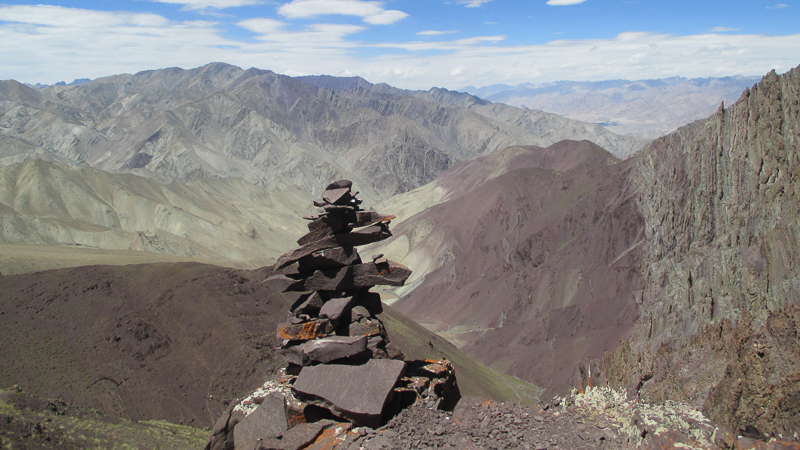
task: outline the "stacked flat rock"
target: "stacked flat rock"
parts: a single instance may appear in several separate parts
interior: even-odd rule
[[[380,426],[382,412],[391,399],[394,387],[405,372],[404,356],[390,344],[383,322],[375,316],[382,311],[379,294],[369,291],[375,285],[401,286],[412,273],[408,268],[379,254],[364,262],[355,247],[376,242],[390,237],[389,224],[394,217],[360,209],[361,202],[350,181],[342,180],[329,185],[313,204],[326,212],[307,216],[309,232],[297,241],[300,246],[281,256],[275,264],[277,274],[264,281],[278,290],[304,292],[292,307],[288,321],[278,327],[278,334],[283,341],[283,353],[288,363],[286,373],[297,376],[292,388],[298,398],[328,409],[335,415],[359,425],[374,427]]]
[[[376,316],[382,312],[380,295],[369,291],[375,285],[402,285],[412,273],[409,269],[378,254],[365,263],[355,248],[391,237],[388,225],[394,217],[363,210],[350,181],[342,180],[329,185],[314,205],[325,211],[307,217],[309,232],[297,241],[300,246],[281,256],[274,266],[276,274],[263,282],[270,288],[284,292],[299,292],[298,300],[291,306],[286,322],[279,326],[277,331],[282,341],[281,353],[286,359],[285,373],[279,382],[270,381],[240,403],[234,403],[218,420],[205,446],[205,450],[244,450],[275,449],[296,450],[310,448],[342,449],[349,447],[366,434],[353,431],[352,426],[378,428],[390,418],[422,398],[443,409],[452,409],[460,397],[452,365],[447,360],[403,361],[404,355],[390,343],[383,322]]]

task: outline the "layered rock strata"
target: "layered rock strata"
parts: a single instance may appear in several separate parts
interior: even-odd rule
[[[251,448],[303,448],[329,428],[345,436],[353,426],[377,428],[421,397],[442,409],[453,410],[460,396],[452,364],[446,360],[404,361],[404,355],[389,342],[385,326],[378,316],[382,311],[380,295],[369,291],[375,285],[402,286],[412,272],[408,268],[379,254],[364,263],[355,247],[379,241],[391,236],[389,224],[394,217],[360,209],[361,202],[348,179],[331,183],[313,204],[326,212],[307,216],[309,233],[297,240],[300,246],[282,255],[273,266],[276,274],[267,278],[264,285],[277,291],[301,293],[292,306],[285,322],[278,326],[277,333],[282,341],[280,352],[287,363],[281,383],[273,383],[232,408],[220,418],[209,439],[206,449]],[[309,425],[324,422],[325,426]]]

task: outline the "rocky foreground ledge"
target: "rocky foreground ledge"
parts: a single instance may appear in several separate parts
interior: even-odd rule
[[[785,438],[762,436],[755,429],[741,430],[734,434],[714,425],[699,411],[685,404],[669,402],[663,405],[650,405],[630,398],[623,392],[606,388],[593,388],[561,398],[557,397],[548,403],[525,407],[474,398],[462,398],[453,411],[440,410],[435,399],[421,398],[380,428],[358,427],[348,422],[326,419],[294,427],[275,439],[261,441],[258,446],[235,447],[240,449],[323,450],[477,449],[687,449],[800,450],[800,442],[788,442]],[[291,397],[291,388],[276,382],[269,382],[261,389],[235,406],[231,418],[252,409],[259,397],[278,392]]]

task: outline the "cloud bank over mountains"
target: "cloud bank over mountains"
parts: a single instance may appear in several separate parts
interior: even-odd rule
[[[440,30],[427,27],[414,28],[418,17],[401,9],[390,9],[386,2],[354,0],[295,0],[281,4],[256,0],[158,0],[162,3],[183,5],[183,12],[171,15],[161,11],[107,11],[51,5],[0,5],[0,39],[7,44],[0,48],[0,58],[3,62],[1,78],[48,84],[75,78],[95,78],[116,73],[131,73],[159,67],[194,67],[218,60],[244,67],[259,67],[290,75],[326,74],[340,76],[359,75],[372,82],[385,82],[402,88],[426,89],[432,86],[455,88],[467,85],[513,84],[562,80],[645,79],[675,76],[696,77],[762,74],[773,68],[780,73],[796,65],[800,57],[800,34],[776,35],[745,33],[729,26],[708,26],[703,33],[685,35],[644,31],[623,31],[606,37],[553,39],[529,43],[499,22],[481,22],[483,29],[462,28],[444,22]],[[449,7],[478,13],[497,2],[462,1]],[[569,9],[585,7],[575,0],[549,0],[550,5],[577,4]],[[158,3],[135,2],[145,8]],[[392,2],[391,6],[402,7],[402,2]]]

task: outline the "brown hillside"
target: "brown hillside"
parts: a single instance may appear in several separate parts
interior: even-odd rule
[[[274,379],[285,362],[275,357],[280,344],[275,330],[296,298],[268,291],[260,285],[271,269],[247,271],[194,263],[162,263],[122,266],[87,266],[0,277],[0,375],[0,386],[9,387],[15,384],[33,396],[63,400],[69,404],[94,408],[112,418],[135,420],[161,419],[197,427],[211,426],[232,399],[245,396],[268,379]],[[503,401],[531,402],[538,391],[532,386],[475,363],[450,344],[389,307],[381,316],[393,341],[409,358],[446,357],[455,362],[462,393]]]
[[[396,307],[463,346],[464,352],[498,369],[562,393],[568,388],[576,361],[601,357],[604,351],[611,350],[630,329],[637,316],[634,293],[641,288],[641,279],[633,269],[642,235],[642,220],[632,199],[633,192],[627,178],[632,162],[610,165],[617,160],[592,143],[566,141],[547,148],[512,149],[515,169],[491,179],[475,188],[424,211],[396,228],[394,240],[414,235],[416,253],[427,253],[439,266],[426,275],[421,285],[396,303]],[[467,180],[457,166],[440,179],[441,186],[464,185]],[[504,152],[489,156],[479,167],[490,172]],[[427,234],[421,237],[419,223],[428,224]]]

